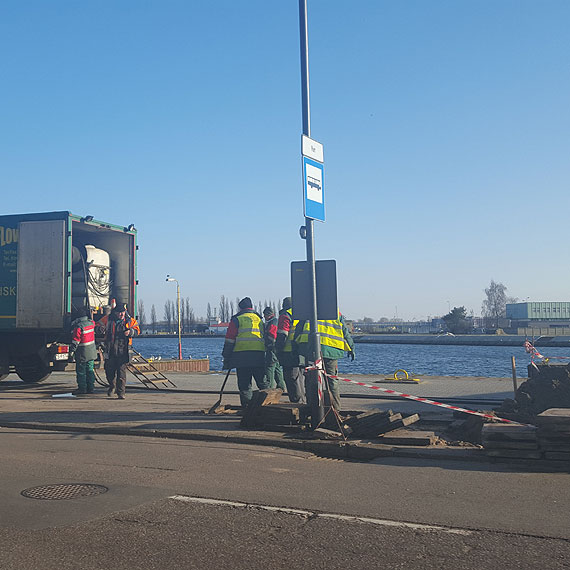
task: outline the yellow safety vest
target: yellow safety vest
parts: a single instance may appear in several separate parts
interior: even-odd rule
[[[292,320],[292,324],[287,337],[283,350],[283,352],[292,352],[293,347],[292,343],[294,338],[295,329],[299,321],[297,320]],[[292,317],[292,309],[287,309],[287,313]]]
[[[320,335],[320,345],[327,346],[349,352],[351,349],[344,337],[340,320],[340,313],[338,320],[317,320],[317,328]],[[298,344],[309,344],[310,321],[306,321],[304,325],[302,333],[295,339]]]
[[[265,352],[265,345],[261,327],[262,319],[256,313],[250,312],[237,315],[238,325],[238,331],[233,352],[252,351],[256,351]]]

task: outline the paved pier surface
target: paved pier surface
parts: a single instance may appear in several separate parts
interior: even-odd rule
[[[239,415],[209,415],[205,413],[216,401],[224,377],[223,373],[170,373],[169,378],[176,384],[176,388],[156,390],[146,388],[136,380],[130,379],[127,386],[127,397],[123,400],[106,397],[106,388],[97,385],[95,394],[75,397],[70,394],[76,387],[73,373],[54,373],[47,382],[29,386],[11,376],[0,384],[0,427],[18,427],[142,435],[151,435],[183,439],[220,440],[252,444],[277,445],[315,451],[333,448],[332,442],[296,441],[294,435],[258,430],[244,430],[239,427]],[[492,409],[489,397],[497,402],[512,395],[512,380],[496,378],[423,377],[420,384],[381,383],[383,376],[353,375],[354,380],[415,395],[433,398],[483,399],[484,405],[478,408]],[[452,411],[391,396],[385,399],[376,390],[343,382],[341,388],[343,409],[368,411],[374,409],[390,409],[407,414],[419,412],[423,419],[451,419]],[[393,455],[397,447],[352,442],[340,451],[341,455],[354,458],[367,458],[372,449],[379,454]],[[223,397],[223,404],[239,405],[236,378],[232,373]],[[482,456],[481,449],[459,450],[462,456],[468,454]],[[451,449],[440,449],[438,454],[451,455]],[[474,408],[473,404],[465,403],[463,407]],[[410,453],[410,447],[401,451]]]

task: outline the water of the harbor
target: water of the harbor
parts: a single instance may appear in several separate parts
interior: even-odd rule
[[[511,356],[515,356],[518,377],[527,377],[527,366],[531,360],[523,347],[499,347],[384,344],[356,344],[356,360],[352,362],[346,358],[339,361],[339,372],[345,374],[393,374],[395,370],[402,368],[414,375],[511,377]],[[223,338],[182,338],[182,358],[210,358],[210,370],[221,370],[222,364],[221,352],[223,345]],[[177,358],[178,352],[178,340],[174,338],[146,338],[144,336],[134,339],[134,348],[146,357]],[[541,348],[542,355],[549,357],[570,357],[570,348]],[[568,363],[570,359],[552,361]]]

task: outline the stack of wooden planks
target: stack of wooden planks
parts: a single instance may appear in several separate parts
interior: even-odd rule
[[[498,423],[489,423],[482,426],[481,439],[488,456],[493,457],[523,459],[539,459],[541,455],[539,448],[537,437],[537,430],[535,426],[518,424]]]
[[[570,409],[566,408],[552,408],[543,412],[537,416],[536,421],[538,428],[537,432],[539,447],[544,453],[545,459],[556,460],[570,461]]]

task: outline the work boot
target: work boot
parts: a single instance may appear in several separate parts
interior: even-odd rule
[[[125,399],[125,395],[123,394],[117,394],[117,398],[120,399]]]
[[[79,389],[72,392],[75,395],[83,395],[87,394],[87,391],[84,389]]]
[[[113,391],[113,387],[109,387],[107,391],[107,396],[110,397],[112,396]]]

